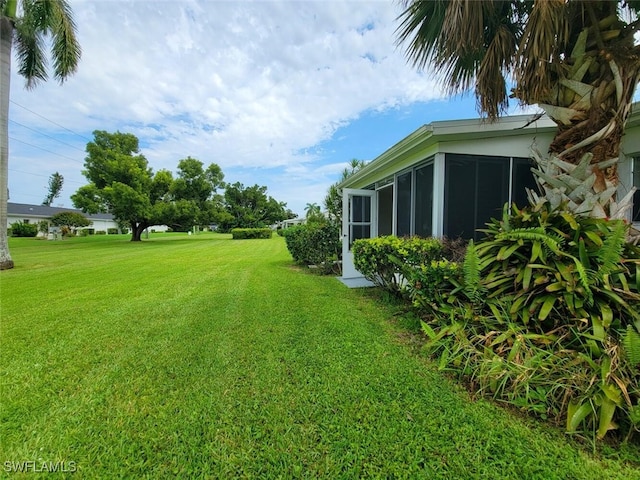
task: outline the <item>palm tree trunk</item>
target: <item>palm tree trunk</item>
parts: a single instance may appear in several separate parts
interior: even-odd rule
[[[8,200],[8,159],[9,155],[8,136],[8,119],[10,95],[11,53],[12,48],[13,26],[12,20],[0,14],[0,270],[13,268],[14,264],[9,251],[7,234],[8,220],[7,204]]]
[[[592,154],[591,164],[598,164],[619,158],[621,141],[625,125],[629,115],[635,89],[640,77],[640,65],[637,61],[625,64],[613,59],[603,60],[598,68],[605,73],[590,85],[589,98],[582,97],[567,87],[559,91],[575,96],[576,102],[566,108],[575,112],[570,121],[558,122],[558,130],[548,152],[570,163],[578,164],[586,152]],[[596,191],[602,191],[608,186],[618,186],[617,165],[613,165],[598,173],[599,177],[595,187]],[[584,108],[576,108],[576,103],[583,104]]]
[[[634,44],[633,36],[623,33],[623,29],[603,30],[585,26],[574,45],[572,54],[558,69],[559,73],[553,89],[538,104],[558,126],[557,133],[549,148],[550,159],[547,165],[540,165],[541,171],[555,178],[553,182],[543,179],[541,183],[556,187],[552,194],[557,197],[558,190],[564,190],[563,197],[572,199],[575,205],[571,208],[597,217],[624,218],[631,203],[625,200],[622,204],[618,203],[615,193],[619,184],[618,167],[622,137],[627,120],[630,114],[634,93],[640,79],[640,64],[638,49]],[[595,179],[579,186],[566,184],[562,187],[557,183],[571,171],[570,165],[589,164],[588,170],[578,169],[587,178]],[[596,25],[612,26],[612,22],[605,19]],[[581,194],[572,195],[572,191],[580,189]],[[549,199],[550,192],[547,188],[545,196]]]

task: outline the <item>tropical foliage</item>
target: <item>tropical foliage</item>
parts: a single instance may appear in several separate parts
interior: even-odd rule
[[[587,152],[591,154],[590,163],[600,165],[592,171],[597,176],[590,189],[595,196],[618,185],[617,161],[624,127],[629,114],[634,92],[640,78],[640,47],[634,37],[640,28],[638,18],[640,0],[607,0],[589,1],[573,0],[480,2],[473,0],[404,0],[397,35],[397,43],[406,45],[406,54],[416,67],[427,68],[436,73],[451,93],[460,93],[474,88],[479,110],[493,120],[506,110],[510,96],[527,105],[539,105],[559,127],[550,148],[550,156],[577,165]],[[602,208],[607,216],[612,216],[605,203]],[[514,85],[510,93],[507,85]]]
[[[81,49],[76,37],[76,28],[68,0],[45,1],[39,0],[0,0],[0,226],[0,269],[12,269],[14,264],[9,251],[6,228],[7,222],[9,141],[8,132],[10,89],[13,44],[15,45],[18,64],[18,73],[25,78],[27,89],[34,88],[38,82],[46,80],[48,76],[45,48],[50,45],[54,78],[61,83],[75,72],[81,55]]]
[[[365,270],[370,267],[379,269],[378,277],[402,278],[402,283],[392,281],[384,287],[408,298],[422,319],[427,351],[442,369],[449,370],[465,380],[472,389],[562,424],[567,432],[602,438],[613,430],[628,437],[640,429],[640,249],[626,241],[627,224],[620,220],[597,219],[573,214],[565,208],[554,208],[545,200],[537,205],[523,209],[505,207],[503,218],[490,223],[481,242],[469,244],[463,262],[434,258],[417,263],[396,261],[396,254],[376,255],[382,249],[376,244],[395,245],[395,251],[408,251],[415,239],[358,240],[353,262]]]

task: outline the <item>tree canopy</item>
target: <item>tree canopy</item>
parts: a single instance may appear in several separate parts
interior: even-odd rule
[[[139,151],[138,140],[134,135],[120,132],[110,133],[103,131],[94,131],[94,141],[88,143],[86,149],[85,168],[82,172],[91,183],[80,188],[71,198],[76,207],[90,213],[109,212],[119,221],[127,221],[132,231],[132,241],[140,241],[142,232],[150,225],[166,224],[167,209],[166,203],[169,199],[169,193],[173,180],[172,173],[166,170],[161,170],[154,174],[146,159]]]
[[[225,214],[221,219],[219,227],[224,231],[228,231],[234,228],[254,228],[267,227],[290,217],[285,203],[279,202],[267,194],[267,187],[256,184],[250,187],[246,187],[241,183],[237,182],[226,186],[224,197]]]
[[[117,132],[94,131],[94,141],[87,143],[84,174],[90,183],[82,187],[71,197],[75,206],[89,213],[107,212],[112,213],[118,223],[126,223],[132,231],[132,241],[140,241],[143,230],[154,225],[167,225],[177,231],[186,231],[195,226],[208,226],[216,223],[223,232],[238,227],[266,227],[291,216],[291,212],[285,208],[286,204],[278,201],[267,195],[267,187],[255,185],[247,188],[240,183],[225,185],[223,172],[217,164],[212,163],[205,168],[204,163],[190,156],[178,161],[176,178],[166,168],[154,173],[146,159],[140,152],[137,138],[132,134]],[[224,195],[217,191],[225,187]]]
[[[92,223],[85,216],[77,212],[67,211],[63,212],[60,212],[53,215],[50,220],[51,224],[55,226],[67,228],[70,231],[74,230],[80,227],[85,227],[90,225]]]
[[[213,162],[205,169],[202,161],[189,157],[179,161],[177,170],[177,177],[173,182],[170,189],[174,210],[171,226],[174,230],[185,231],[197,225],[208,225],[217,222],[220,216],[222,207],[222,196],[217,193],[218,189],[224,187],[224,175],[220,167]]]

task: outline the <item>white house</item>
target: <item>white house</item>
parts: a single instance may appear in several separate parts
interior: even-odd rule
[[[354,268],[350,247],[355,239],[387,235],[409,235],[478,238],[478,232],[491,218],[500,216],[504,204],[514,202],[522,207],[528,204],[525,187],[536,188],[531,171],[531,150],[533,146],[543,153],[547,151],[556,130],[555,124],[548,117],[537,118],[531,115],[506,116],[493,124],[479,119],[434,122],[421,127],[384,152],[342,183],[343,197],[343,279],[358,278],[362,275]],[[632,185],[640,188],[640,103],[635,103],[622,141],[619,171],[621,196],[627,193]],[[640,223],[640,192],[636,192],[630,220]]]
[[[61,212],[73,212],[81,214],[87,218],[91,223],[90,227],[98,231],[108,232],[108,229],[118,228],[117,224],[114,220],[112,214],[86,214],[77,209],[57,207],[52,207],[41,205],[35,205],[15,203],[9,202],[7,206],[8,214],[8,222],[7,229],[14,223],[21,222],[27,224],[37,224],[41,221],[48,220],[54,215]]]

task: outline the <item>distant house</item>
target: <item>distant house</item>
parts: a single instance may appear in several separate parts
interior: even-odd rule
[[[283,221],[277,223],[277,228],[285,229],[289,228],[293,226],[300,225],[306,223],[306,218],[295,217],[297,218],[283,220]]]
[[[118,228],[118,226],[111,214],[84,214],[81,210],[70,208],[56,207],[52,207],[41,205],[36,205],[13,203],[9,202],[7,206],[8,212],[8,228],[14,223],[21,222],[27,224],[37,224],[41,221],[50,219],[53,215],[63,212],[74,212],[79,213],[86,217],[91,223],[90,227],[96,231],[101,231],[108,232],[109,229]]]
[[[384,152],[342,183],[343,195],[343,265],[343,278],[357,278],[362,276],[354,267],[350,247],[355,239],[389,235],[404,236],[409,235],[478,238],[478,231],[493,217],[499,217],[505,203],[515,203],[521,206],[528,205],[525,187],[536,188],[531,170],[531,149],[534,145],[542,153],[546,153],[556,131],[555,123],[546,117],[535,119],[530,115],[502,117],[495,124],[478,119],[434,122],[421,127]],[[620,198],[633,186],[640,187],[640,103],[635,103],[622,142],[619,168]],[[629,220],[640,225],[640,192],[636,192]]]

